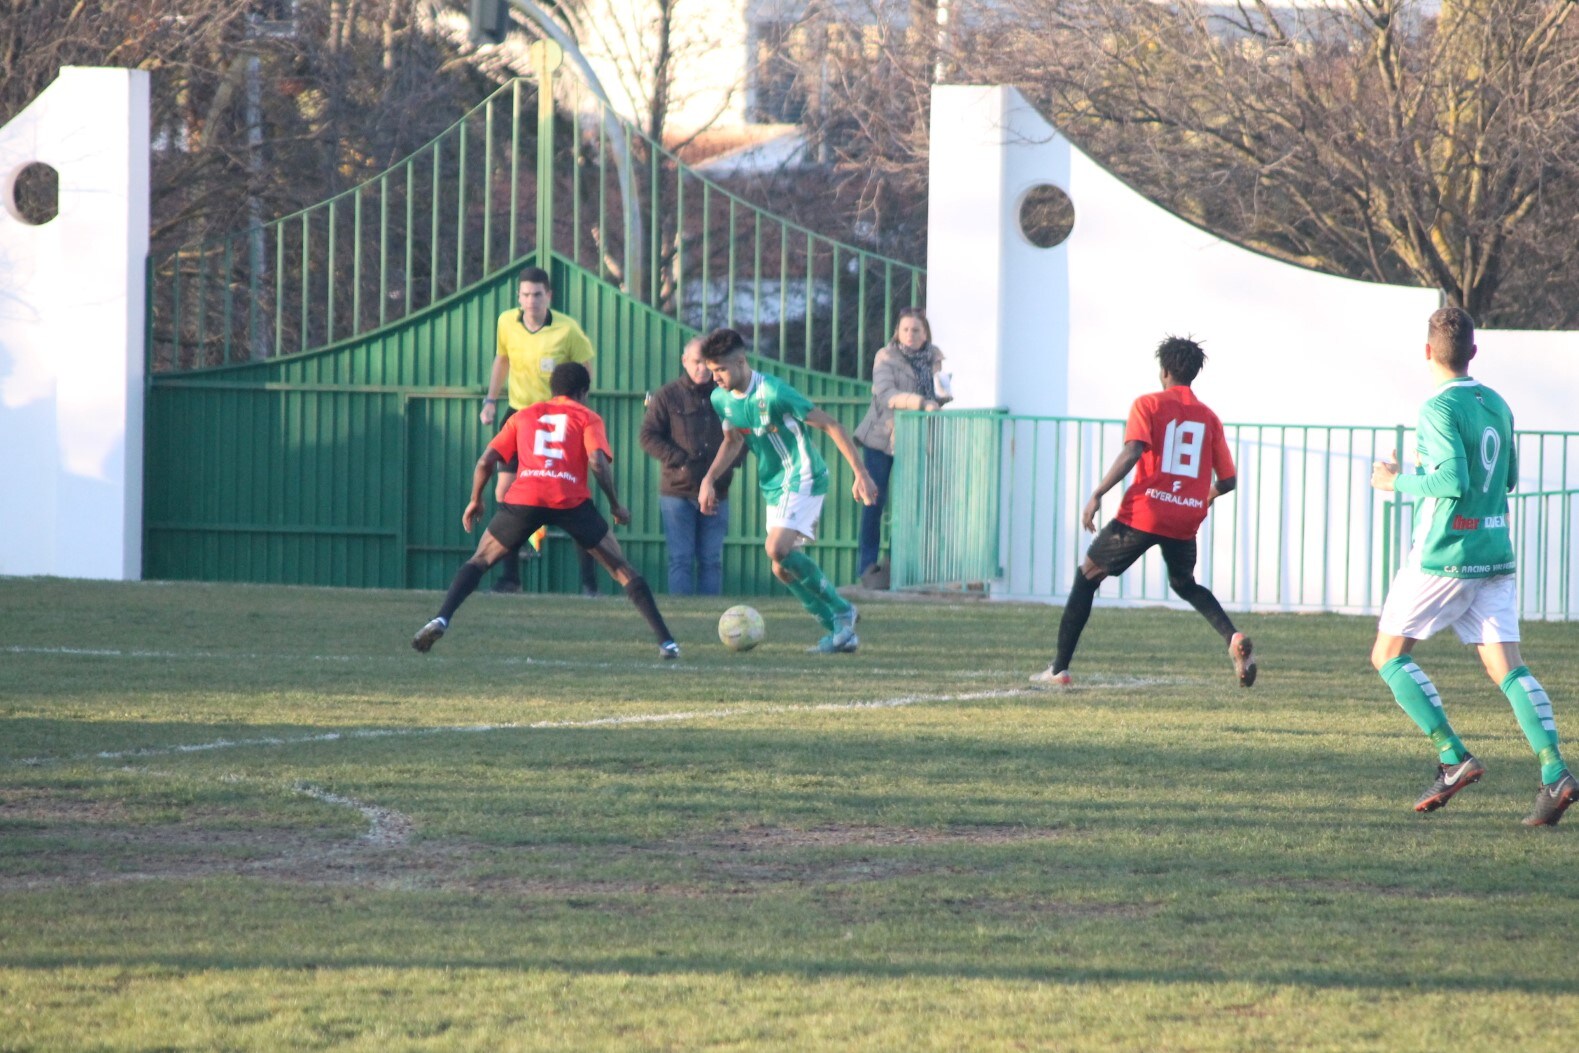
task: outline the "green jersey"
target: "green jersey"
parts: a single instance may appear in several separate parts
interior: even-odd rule
[[[775,377],[754,371],[746,391],[741,393],[717,387],[710,397],[726,431],[733,429],[744,433],[746,442],[757,459],[759,485],[768,502],[776,505],[786,492],[812,496],[826,494],[829,481],[827,466],[811,441],[805,417],[816,408],[811,402],[789,385]]]
[[[1446,381],[1422,407],[1415,439],[1422,473],[1400,475],[1395,484],[1397,491],[1418,496],[1411,561],[1425,573],[1458,578],[1479,578],[1512,574],[1516,566],[1508,521],[1508,493],[1518,481],[1511,409],[1495,391],[1466,376]]]

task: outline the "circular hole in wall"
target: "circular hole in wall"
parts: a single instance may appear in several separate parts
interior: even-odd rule
[[[1051,184],[1040,184],[1029,189],[1022,198],[1019,213],[1020,232],[1033,245],[1039,248],[1051,248],[1063,242],[1071,233],[1075,218],[1073,203],[1063,189]]]
[[[34,162],[25,166],[16,174],[11,187],[11,210],[20,220],[33,225],[43,225],[54,219],[59,212],[59,175],[55,168],[45,163]]]

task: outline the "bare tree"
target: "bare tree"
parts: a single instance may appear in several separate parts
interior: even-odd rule
[[[1410,0],[1349,0],[1323,8],[1290,9],[1255,0],[1214,8],[1193,3],[1137,4],[1116,0],[1068,0],[1058,5],[1021,3],[1005,36],[1020,76],[1050,109],[1057,124],[1166,205],[1247,245],[1291,261],[1357,277],[1429,285],[1481,318],[1527,320],[1517,305],[1501,306],[1498,295],[1535,245],[1551,261],[1555,244],[1573,245],[1573,204],[1579,197],[1579,41],[1571,3],[1530,0],[1447,0],[1436,12]]]
[[[49,84],[62,64],[118,66],[147,70],[152,76],[153,246],[155,253],[200,237],[234,231],[260,216],[268,218],[317,202],[397,159],[445,127],[485,93],[490,83],[468,65],[455,62],[455,48],[431,31],[433,4],[418,0],[108,0],[90,5],[70,0],[12,1],[0,27],[0,121],[8,120]]]
[[[889,250],[923,244],[927,95],[933,79],[1017,84],[1042,106],[1057,127],[1146,195],[1222,236],[1288,261],[1358,278],[1435,287],[1489,324],[1559,328],[1579,323],[1579,25],[1566,0],[1338,0],[1293,8],[1258,0],[1153,3],[1128,0],[999,0],[995,4],[948,5],[947,35],[939,32],[935,0],[863,0],[807,9],[800,62],[808,132],[844,194],[823,195],[879,230]],[[841,45],[864,33],[859,49]]]

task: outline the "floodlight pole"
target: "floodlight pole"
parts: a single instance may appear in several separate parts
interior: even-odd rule
[[[559,23],[533,0],[506,0],[533,21],[559,49],[561,58],[569,56],[587,86],[602,107],[601,117],[610,142],[620,188],[621,208],[625,230],[623,285],[628,294],[640,299],[647,284],[642,280],[643,262],[639,249],[643,242],[641,214],[635,192],[629,138],[624,122],[618,118],[599,80],[575,42]],[[548,270],[551,247],[552,213],[543,203],[552,201],[552,167],[553,123],[551,70],[537,70],[539,87],[538,140],[538,221],[537,242],[538,264]]]

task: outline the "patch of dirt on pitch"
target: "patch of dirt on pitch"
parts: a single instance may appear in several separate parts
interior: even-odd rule
[[[749,852],[817,848],[965,845],[992,845],[1056,839],[1063,833],[1056,829],[998,826],[976,826],[935,829],[834,824],[805,830],[777,827],[753,827],[685,843],[700,848]]]
[[[366,825],[361,835],[279,825],[262,815],[234,809],[185,810],[179,822],[135,822],[121,805],[29,791],[0,803],[0,819],[14,836],[32,841],[24,855],[12,858],[0,879],[0,892],[79,887],[142,881],[248,877],[294,884],[355,886],[374,889],[458,891],[495,895],[598,901],[647,896],[674,898],[749,894],[773,886],[837,886],[876,882],[953,869],[951,861],[902,849],[1027,843],[1060,838],[1060,830],[999,826],[936,828],[830,825],[807,829],[764,826],[636,845],[541,845],[513,848],[445,840],[414,840],[415,822],[402,813],[300,786],[296,791],[360,812]],[[640,873],[642,860],[651,860],[653,880],[580,879],[612,865]]]
[[[61,797],[58,793],[32,788],[8,789],[6,799],[0,801],[0,823],[15,823],[26,829],[32,827],[46,827],[62,823],[118,823],[126,821],[128,814],[122,802]]]
[[[881,881],[951,869],[948,864],[885,851],[898,848],[1009,844],[1053,839],[1061,836],[1058,830],[992,826],[958,827],[938,829],[835,824],[808,829],[753,827],[684,841],[659,843],[652,849],[692,861],[709,880],[732,892],[748,892],[757,886],[777,884],[834,885]],[[873,850],[871,854],[859,854],[862,849]]]

